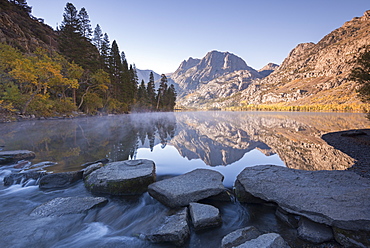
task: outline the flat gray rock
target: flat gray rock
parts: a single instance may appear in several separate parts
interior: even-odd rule
[[[241,229],[239,229],[225,236],[222,240],[221,244],[221,248],[230,248],[238,246],[246,242],[247,241],[258,238],[258,237],[263,234],[257,229],[253,226],[249,226]]]
[[[188,211],[186,207],[173,214],[166,217],[161,225],[156,229],[152,232],[146,235],[146,239],[154,243],[160,243],[167,242],[175,244],[177,246],[182,246],[190,236],[190,231],[187,220],[188,220]]]
[[[202,169],[197,169],[188,173],[178,176],[153,183],[148,187],[148,191],[151,196],[166,206],[174,208],[178,207],[187,206],[192,202],[196,202],[203,199],[220,194],[226,190],[222,183],[224,176],[218,172],[212,170]]]
[[[245,168],[238,176],[236,182],[236,194],[240,196],[250,195],[265,201],[277,203],[281,208],[290,213],[306,217],[312,221],[349,230],[370,230],[370,180],[348,171],[307,171],[290,169],[285,167],[268,165],[263,165]],[[239,199],[242,201],[246,199]]]
[[[86,188],[95,193],[102,193],[114,195],[132,195],[141,194],[147,191],[148,185],[155,181],[155,165],[153,161],[143,159],[138,160],[128,160],[109,163],[101,168],[94,171],[85,178],[85,184]]]
[[[60,216],[68,214],[75,214],[82,213],[95,207],[103,205],[109,201],[103,197],[69,197],[63,198],[59,197],[52,200],[41,205],[34,209],[31,213],[32,216],[40,216],[44,217],[53,216]]]
[[[286,248],[290,248],[290,247],[280,235],[276,233],[267,233],[269,234],[264,234],[255,239],[253,239],[242,244],[238,246],[235,247],[237,248]]]
[[[334,239],[333,232],[331,228],[323,224],[318,224],[320,223],[313,222],[305,218],[301,218],[299,222],[299,226],[297,230],[298,231],[298,235],[301,239],[314,243],[319,244],[324,242],[329,241]]]
[[[79,180],[82,179],[83,172],[81,171],[71,171],[73,172],[68,172],[54,173],[46,175],[42,177],[41,178],[39,182],[39,188],[42,189],[64,188],[65,188],[70,186]]]
[[[15,150],[13,151],[0,151],[0,164],[3,164],[21,160],[26,159],[30,159],[35,158],[35,153],[31,151],[25,150]]]
[[[189,210],[191,219],[194,227],[196,231],[221,226],[222,224],[222,220],[220,214],[219,209],[213,206],[205,204],[195,203],[190,203],[189,206]]]

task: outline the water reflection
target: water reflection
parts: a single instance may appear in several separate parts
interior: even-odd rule
[[[321,135],[327,132],[359,128],[370,128],[369,122],[362,114],[292,113],[241,112],[187,112],[185,113],[157,113],[85,118],[69,120],[35,121],[16,123],[5,123],[0,125],[0,146],[5,146],[4,150],[25,149],[36,151],[36,158],[33,162],[51,161],[59,163],[46,169],[57,172],[80,169],[80,165],[87,162],[107,158],[115,161],[135,158],[152,157],[158,166],[157,171],[163,169],[163,174],[180,174],[184,171],[180,167],[185,166],[185,170],[191,169],[190,162],[202,167],[238,167],[238,169],[257,164],[272,164],[285,165],[291,168],[311,170],[332,169],[345,169],[353,164],[353,159],[330,146],[321,139]],[[178,173],[172,171],[176,168]],[[168,166],[163,161],[168,161]]]

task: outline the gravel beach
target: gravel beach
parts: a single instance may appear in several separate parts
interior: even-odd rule
[[[357,130],[351,130],[338,132],[328,133],[322,136],[322,137],[328,144],[341,151],[345,153],[356,160],[355,164],[346,170],[352,171],[364,177],[370,178],[370,129],[361,129]]]

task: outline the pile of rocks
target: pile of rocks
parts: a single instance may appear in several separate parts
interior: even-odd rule
[[[291,169],[279,166],[264,165],[246,168],[239,174],[235,183],[235,193],[238,201],[248,203],[273,203],[277,205],[276,216],[290,227],[296,228],[300,239],[316,244],[335,241],[346,247],[370,247],[369,235],[370,231],[370,180],[349,171],[307,171]],[[80,171],[48,174],[31,171],[11,174],[4,178],[4,185],[10,185],[30,178],[38,180],[40,189],[46,190],[68,187],[83,179],[86,188],[94,194],[115,195],[138,195],[147,192],[156,200],[168,207],[168,212],[156,227],[141,234],[141,238],[155,243],[168,242],[180,246],[186,243],[190,236],[190,231],[192,227],[196,232],[210,228],[216,228],[222,225],[222,217],[218,208],[208,204],[198,203],[204,199],[223,200],[228,197],[227,189],[223,185],[223,175],[216,171],[205,169],[197,169],[185,174],[156,182],[155,165],[153,161],[141,159],[115,162],[104,164],[100,162],[93,163]],[[67,197],[54,199],[41,205],[32,211],[31,215],[40,216],[54,216],[84,212],[96,207],[104,206],[109,200],[105,197]],[[231,233],[223,238],[221,247],[289,247],[282,237],[275,233],[262,233],[253,227],[247,227]]]

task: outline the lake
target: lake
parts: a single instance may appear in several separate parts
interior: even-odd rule
[[[0,179],[13,172],[25,170],[42,170],[56,172],[80,170],[84,163],[106,158],[112,161],[131,159],[149,159],[155,161],[158,178],[179,175],[198,168],[206,168],[219,171],[225,176],[224,185],[231,189],[236,177],[245,167],[266,164],[270,164],[305,170],[343,170],[353,165],[354,159],[328,145],[321,137],[324,133],[351,129],[370,128],[370,123],[363,114],[339,113],[261,112],[210,112],[145,113],[114,116],[88,117],[72,119],[42,120],[0,124],[0,146],[5,150],[30,150],[36,152],[36,158],[29,162],[0,167]],[[166,209],[153,199],[147,193],[135,199],[112,198],[104,208],[90,211],[86,214],[79,214],[73,217],[39,218],[29,216],[30,211],[39,205],[56,197],[74,196],[79,195],[86,196],[90,194],[81,183],[67,189],[48,191],[41,191],[31,182],[27,185],[15,185],[8,187],[0,186],[0,242],[11,247],[84,247],[114,247],[118,244],[124,244],[136,247],[148,247],[148,243],[138,239],[137,235],[149,228],[152,219]],[[218,205],[224,219],[222,228],[198,234],[193,233],[187,247],[202,247],[212,244],[217,246],[224,235],[238,228],[253,224],[266,231],[278,230],[289,240],[295,240],[289,229],[284,229],[275,218],[273,209],[266,206],[263,210],[259,207],[231,202]],[[162,245],[149,245],[153,247],[165,247]]]

